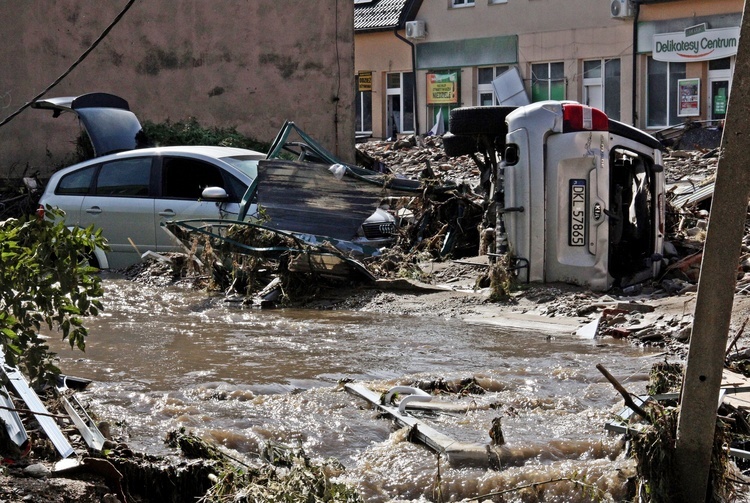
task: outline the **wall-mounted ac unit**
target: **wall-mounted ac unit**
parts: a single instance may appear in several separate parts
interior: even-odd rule
[[[633,16],[632,8],[629,0],[611,0],[610,5],[610,13],[612,18],[629,18]]]
[[[406,37],[412,39],[420,39],[426,37],[426,29],[425,22],[421,20],[417,20],[415,21],[410,21],[405,23],[405,27]]]

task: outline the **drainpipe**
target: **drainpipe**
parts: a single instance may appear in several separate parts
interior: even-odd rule
[[[394,28],[394,34],[396,37],[409,45],[411,49],[412,69],[414,76],[412,84],[412,89],[414,104],[414,115],[415,135],[419,135],[419,114],[417,90],[416,58],[415,51],[415,44],[404,37],[398,32],[399,28],[404,24],[400,19],[399,22]]]

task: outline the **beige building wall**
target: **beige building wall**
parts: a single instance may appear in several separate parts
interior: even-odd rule
[[[412,72],[412,51],[410,45],[397,37],[393,31],[357,33],[356,38],[355,67],[357,72],[372,71],[372,95],[373,111],[372,134],[373,138],[384,138],[386,134],[386,126],[385,122],[386,112],[386,75],[390,72]]]
[[[234,126],[242,133],[270,143],[285,120],[291,120],[345,160],[354,160],[354,91],[353,2],[336,0],[301,2],[294,0],[224,0],[218,3],[195,0],[148,1],[135,3],[100,45],[68,76],[44,97],[73,96],[96,91],[109,92],[125,98],[141,121],[184,120],[193,116],[204,126]],[[92,44],[125,6],[125,2],[97,2],[90,0],[26,0],[22,2],[0,2],[0,19],[4,19],[0,47],[0,120],[5,119],[62,75]],[[28,109],[0,129],[0,174],[17,177],[25,171],[39,170],[44,176],[64,162],[78,133],[72,117],[54,119],[46,112]]]
[[[450,8],[451,0],[430,0],[422,4],[416,19],[426,21],[427,37],[417,43],[441,42],[488,37],[517,36],[518,44],[517,65],[528,90],[530,85],[531,64],[560,61],[565,63],[566,97],[573,100],[582,100],[582,61],[586,59],[609,58],[621,58],[621,77],[620,84],[621,120],[630,124],[632,119],[633,41],[632,18],[616,19],[611,17],[608,0],[510,0],[506,3],[491,4],[488,0],[476,0],[474,7]],[[477,106],[477,68],[461,68],[461,106]],[[426,94],[425,71],[418,73],[419,103],[425,103]],[[423,106],[420,112],[420,122],[426,130],[432,125]]]
[[[678,0],[669,2],[641,5],[639,16],[638,74],[637,79],[639,120],[637,125],[643,129],[648,131],[648,80],[647,76],[648,60],[652,54],[653,32],[680,32],[691,26],[706,23],[709,29],[733,26],[739,27],[744,6],[744,0]],[[709,60],[699,60],[695,61],[685,61],[685,78],[700,78],[700,114],[679,120],[711,120],[711,98],[709,66]],[[730,83],[737,56],[730,56],[731,68],[726,77],[718,78],[720,80],[727,79]],[[665,127],[660,125],[650,128],[656,131]],[[732,20],[737,20],[734,25]]]

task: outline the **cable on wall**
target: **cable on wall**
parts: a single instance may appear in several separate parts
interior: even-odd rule
[[[77,67],[99,44],[119,22],[130,8],[134,4],[136,0],[129,0],[127,4],[102,33],[84,53],[61,75],[51,84],[41,92],[10,115],[0,123],[0,127],[5,125],[42,97],[48,92],[55,87]]]

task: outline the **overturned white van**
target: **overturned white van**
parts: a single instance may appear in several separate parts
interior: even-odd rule
[[[608,118],[602,111],[574,102],[540,102],[516,108],[507,114],[504,150],[496,176],[497,252],[510,254],[519,281],[544,282],[563,282],[587,286],[594,290],[604,290],[638,283],[656,275],[661,264],[664,235],[665,180],[661,155],[661,143],[653,137],[635,128]]]
[[[629,286],[655,276],[661,263],[664,237],[664,174],[661,157],[661,143],[655,138],[633,127],[610,119],[600,110],[570,101],[546,101],[518,107],[464,107],[451,110],[450,133],[443,138],[447,155],[454,156],[482,152],[484,161],[474,156],[482,174],[481,189],[485,197],[494,199],[484,225],[496,228],[495,252],[507,255],[519,281],[572,283],[598,290]]]

